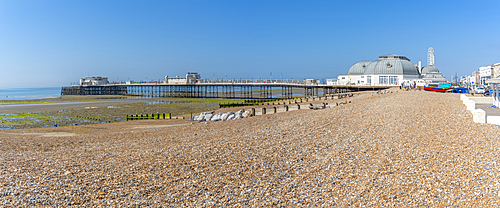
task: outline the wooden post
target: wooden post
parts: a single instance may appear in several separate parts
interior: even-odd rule
[[[251,111],[251,115],[254,116],[255,116],[255,108],[252,108]]]
[[[273,108],[274,113],[277,113],[277,109],[275,105]]]
[[[266,113],[266,108],[263,107],[262,110],[262,115],[265,115]]]

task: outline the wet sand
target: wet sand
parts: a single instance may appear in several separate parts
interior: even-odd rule
[[[129,98],[121,96],[64,96],[59,99],[50,99],[10,102],[14,104],[4,104],[0,105],[0,129],[18,129],[47,127],[55,125],[62,126],[84,125],[125,121],[127,115],[140,114],[165,113],[170,113],[174,116],[190,113],[195,113],[208,110],[214,110],[218,108],[218,100],[189,99],[175,98]]]
[[[149,100],[139,99],[122,99],[118,100],[113,100],[91,101],[86,101],[66,102],[44,103],[22,104],[10,104],[0,105],[0,113],[26,113],[30,112],[51,111],[56,111],[72,109],[90,107],[105,107],[109,106],[127,104],[145,102]]]

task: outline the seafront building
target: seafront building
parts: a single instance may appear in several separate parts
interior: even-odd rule
[[[496,64],[492,64],[491,67],[491,71],[492,75],[491,73],[492,78],[500,78],[500,63],[494,63]]]
[[[421,78],[427,83],[439,83],[448,82],[438,69],[433,65],[426,65],[422,70],[421,74]]]
[[[97,76],[95,77],[89,77],[81,78],[79,82],[79,85],[81,86],[85,86],[92,85],[90,86],[97,85],[103,85],[108,84],[108,79],[107,77],[103,77]]]
[[[479,67],[476,71],[473,71],[471,75],[467,76],[463,76],[460,80],[461,83],[466,85],[475,87],[476,86],[481,86],[490,84],[492,83],[487,81],[493,79],[499,79],[500,77],[500,63],[495,63],[493,64]]]
[[[347,85],[369,85],[373,86],[380,85],[403,85],[403,86],[415,84],[421,86],[427,83],[435,83],[448,82],[438,69],[435,67],[434,56],[434,52],[433,47],[429,48],[428,65],[421,69],[421,63],[415,64],[411,63],[409,58],[405,57],[405,56],[393,54],[380,56],[378,60],[374,61],[361,61],[356,63],[350,67],[347,74],[342,74],[338,76],[337,80],[332,80],[332,84]]]
[[[482,66],[484,67],[479,67],[478,72],[479,70],[479,79],[478,84],[480,85],[484,85],[487,83],[484,81],[491,79],[492,77],[492,67],[490,66]]]
[[[201,80],[201,75],[197,73],[189,72],[188,72],[185,77],[178,77],[180,76],[173,77],[165,76],[165,83],[168,84],[195,84],[199,81]]]
[[[413,82],[420,78],[420,75],[417,66],[410,62],[409,58],[399,55],[391,54],[389,55],[379,56],[379,59],[375,61],[359,61],[349,68],[347,75],[339,75],[338,80],[338,84],[363,85],[400,85],[404,82]]]

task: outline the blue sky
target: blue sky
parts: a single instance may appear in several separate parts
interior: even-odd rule
[[[269,78],[271,71],[275,79],[282,73],[284,78],[333,78],[346,72],[351,65],[361,60],[376,60],[379,56],[393,53],[407,56],[414,63],[421,61],[425,66],[428,47],[435,47],[436,65],[449,80],[453,74],[468,75],[479,67],[500,62],[500,13],[494,9],[500,8],[500,1],[299,1],[124,1],[100,1],[78,0],[66,1],[36,0],[10,1],[0,0],[0,87],[27,87],[66,86],[86,76],[107,76],[112,81],[163,79],[164,75],[183,76],[187,72],[200,72],[203,78],[241,78]]]

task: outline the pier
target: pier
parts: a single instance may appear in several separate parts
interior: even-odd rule
[[[68,87],[62,87],[61,91],[61,95],[121,95],[147,97],[175,97],[198,98],[219,98],[242,99],[256,99],[285,98],[294,98],[294,92],[303,91],[304,97],[311,97],[339,93],[386,89],[393,86],[374,86],[352,85],[331,85],[300,82],[296,80],[215,80],[208,81],[204,80],[193,84],[167,84],[163,82],[135,83],[131,82],[123,83],[114,83],[102,85],[75,85]]]

